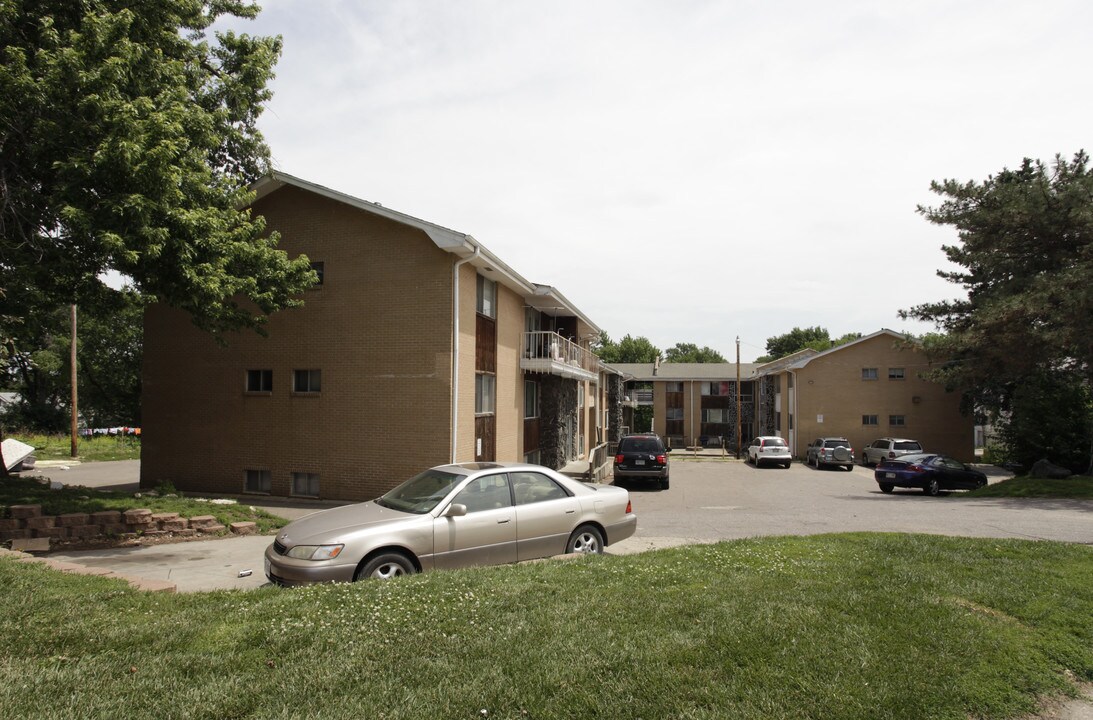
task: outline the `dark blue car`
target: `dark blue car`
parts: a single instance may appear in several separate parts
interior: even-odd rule
[[[875,478],[882,492],[891,493],[895,487],[921,489],[926,495],[937,496],[941,490],[960,489],[974,489],[985,486],[988,482],[985,474],[949,456],[930,453],[919,453],[883,461],[876,466]]]

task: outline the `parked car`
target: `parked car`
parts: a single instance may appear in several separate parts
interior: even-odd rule
[[[784,438],[773,436],[760,436],[753,439],[747,449],[747,461],[752,462],[756,468],[761,467],[764,463],[779,464],[786,468],[790,467],[792,457],[788,446]]]
[[[654,434],[634,434],[623,436],[619,441],[614,460],[613,475],[616,481],[633,479],[652,480],[664,491],[670,488],[669,459],[670,448],[666,448],[661,438]]]
[[[905,455],[895,459],[884,460],[877,465],[874,476],[882,492],[891,493],[895,487],[920,489],[928,495],[937,496],[942,489],[975,489],[987,485],[987,478],[985,474],[951,457],[939,454],[922,453]]]
[[[923,453],[923,448],[918,441],[902,438],[885,437],[875,440],[862,451],[862,464],[866,466],[872,466],[886,459],[894,459],[903,455]]]
[[[627,490],[610,485],[581,483],[541,466],[510,463],[467,463],[435,467],[418,474],[375,500],[312,513],[285,526],[265,552],[265,574],[271,582],[285,586],[328,581],[346,582],[368,578],[384,579],[428,570],[508,563],[569,553],[601,553],[605,546],[632,536],[637,524]]]
[[[837,465],[845,467],[848,471],[852,471],[854,464],[854,451],[849,441],[842,437],[826,437],[817,439],[810,444],[807,449],[806,459],[808,463],[819,469],[829,465]]]

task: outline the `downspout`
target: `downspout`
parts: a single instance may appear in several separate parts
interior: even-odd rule
[[[459,344],[460,328],[459,317],[460,313],[459,290],[459,272],[462,266],[480,256],[480,246],[475,245],[473,255],[455,262],[453,266],[453,333],[452,356],[452,386],[451,409],[451,431],[450,462],[454,465],[457,461],[459,374]]]
[[[787,368],[787,372],[793,377],[792,411],[788,420],[797,419],[793,427],[790,431],[792,435],[792,456],[797,458],[797,448],[798,428],[801,420],[797,416],[797,395],[798,391],[796,373],[792,370]],[[787,402],[787,409],[790,403]]]

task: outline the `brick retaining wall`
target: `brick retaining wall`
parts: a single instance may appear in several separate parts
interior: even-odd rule
[[[58,515],[42,515],[41,505],[10,505],[10,518],[0,519],[0,542],[12,540],[38,538],[60,539],[89,539],[101,537],[153,537],[167,535],[185,536],[217,534],[227,529],[211,515],[182,518],[176,513],[154,513],[148,509],[134,509],[123,511],[105,511],[90,513],[74,513]],[[231,523],[230,532],[237,534],[252,534],[256,528],[253,522]]]

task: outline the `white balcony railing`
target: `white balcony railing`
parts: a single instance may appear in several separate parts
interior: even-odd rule
[[[592,381],[597,377],[600,363],[598,357],[588,350],[556,333],[548,331],[538,331],[524,333],[524,347],[520,367],[526,371],[547,373]]]

